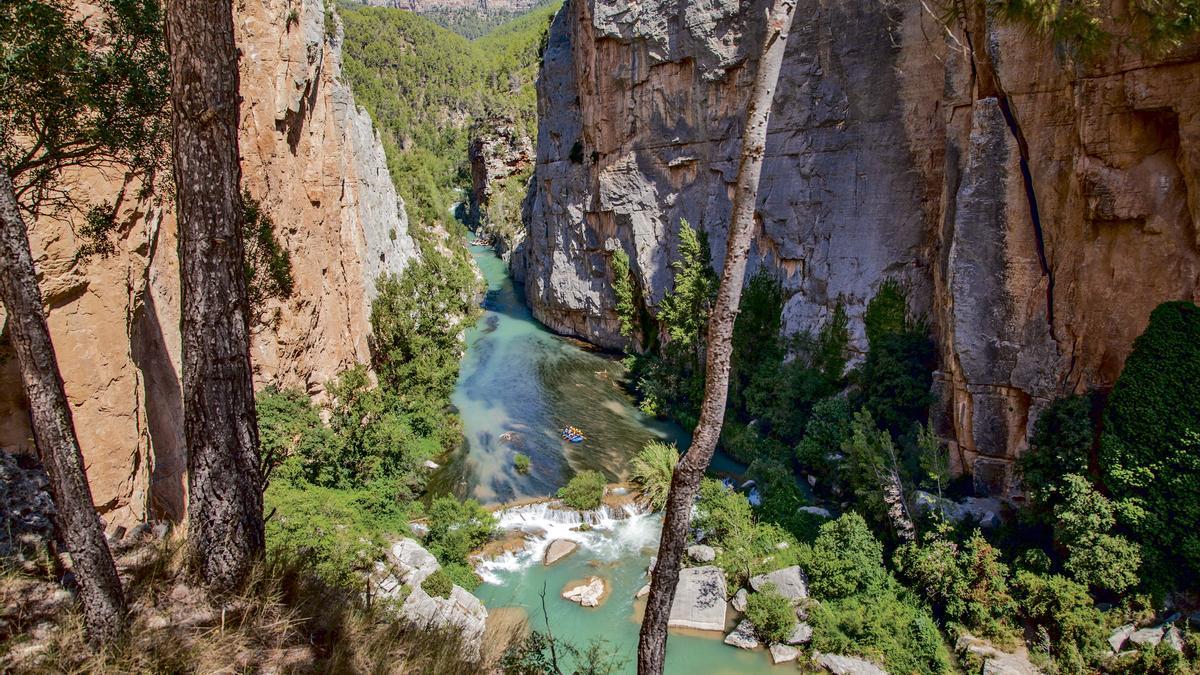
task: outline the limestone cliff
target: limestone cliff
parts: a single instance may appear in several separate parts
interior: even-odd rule
[[[1111,384],[1153,307],[1166,299],[1200,299],[1200,50],[1186,47],[1154,59],[1120,44],[1091,61],[1075,61],[1051,44],[975,10],[945,27],[917,2],[847,3],[800,0],[774,109],[760,194],[751,272],[763,265],[778,273],[791,295],[784,308],[787,331],[817,328],[840,300],[847,305],[857,349],[865,348],[860,315],[882,281],[891,277],[906,283],[919,310],[930,316],[941,351],[939,420],[961,469],[974,473],[981,490],[1003,491],[1038,410],[1055,395]],[[535,175],[529,198],[528,239],[516,264],[536,316],[553,328],[607,346],[620,346],[607,258],[617,246],[628,252],[635,277],[652,305],[671,287],[670,261],[677,251],[680,219],[706,231],[718,265],[723,254],[745,104],[765,2],[571,1],[552,26],[538,89],[540,124]]]
[[[357,106],[340,73],[341,22],[318,1],[250,0],[235,7],[237,38],[241,53],[241,145],[243,184],[274,221],[276,234],[291,254],[296,290],[289,301],[268,308],[272,320],[254,330],[252,352],[257,382],[301,387],[316,397],[338,371],[369,358],[369,306],[378,274],[401,271],[416,254],[403,206],[392,184],[380,144],[367,113]],[[122,225],[114,256],[77,260],[79,222],[43,218],[31,226],[31,240],[49,313],[50,326],[97,505],[110,525],[132,523],[152,513],[179,518],[185,501],[178,329],[180,293],[173,207],[169,202],[124,202],[119,212]],[[15,364],[0,355],[0,447],[32,452],[26,408]],[[121,190],[121,176],[88,174],[75,177],[77,188],[109,200]]]
[[[470,222],[474,223],[478,234],[491,240],[498,253],[507,260],[524,239],[525,229],[521,223],[521,203],[525,194],[523,180],[534,159],[533,141],[525,134],[511,117],[489,117],[472,126],[468,151],[472,182],[470,201]]]

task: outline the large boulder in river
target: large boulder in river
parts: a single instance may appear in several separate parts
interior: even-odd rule
[[[549,544],[545,552],[544,559],[544,565],[548,566],[554,564],[567,556],[579,548],[577,542],[565,539],[556,539]]]
[[[764,574],[755,576],[750,579],[750,585],[756,592],[761,591],[769,584],[773,584],[779,593],[795,603],[808,597],[807,590],[807,578],[797,565]]]
[[[680,571],[679,578],[668,624],[670,627],[691,628],[700,630],[723,631],[725,627],[725,620],[727,605],[726,581],[724,572],[721,568],[713,566],[704,566],[684,569]]]
[[[800,650],[794,647],[783,644],[772,644],[769,648],[773,664],[777,665],[783,663],[794,661],[799,657]]]
[[[712,562],[716,557],[716,551],[710,546],[700,544],[688,546],[687,551],[688,556],[694,561],[702,563]]]
[[[758,647],[759,643],[753,626],[751,622],[747,620],[742,620],[733,631],[726,636],[724,643],[733,646],[744,649],[754,649]]]
[[[836,675],[889,675],[886,671],[875,664],[860,658],[840,655],[825,654],[814,650],[813,661]]]
[[[562,593],[562,597],[571,601],[576,602],[585,607],[598,607],[604,599],[607,589],[606,582],[600,577],[594,576],[587,579],[582,583],[569,583]]]

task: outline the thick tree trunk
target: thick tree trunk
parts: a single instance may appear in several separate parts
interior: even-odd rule
[[[36,447],[48,476],[57,513],[55,520],[57,536],[64,549],[70,553],[73,572],[77,582],[88,636],[93,644],[107,643],[124,632],[126,607],[118,574],[95,509],[70,411],[45,317],[27,233],[6,168],[0,165],[0,296],[7,310],[9,333],[29,402]]]
[[[213,589],[226,590],[236,587],[265,548],[258,458],[258,442],[249,350],[248,307],[239,206],[240,172],[238,148],[239,82],[231,0],[173,0],[168,3],[167,32],[171,66],[174,143],[174,171],[182,284],[183,389],[185,434],[188,450],[188,541],[203,578]]]
[[[665,662],[667,629],[694,500],[704,473],[712,459],[721,431],[728,393],[732,334],[742,292],[749,248],[754,234],[758,187],[763,163],[770,113],[795,8],[795,0],[773,0],[767,18],[767,25],[742,137],[742,150],[721,283],[708,326],[705,391],[699,421],[690,447],[675,469],[668,497],[657,560],[640,635],[637,670],[641,675],[662,674]]]

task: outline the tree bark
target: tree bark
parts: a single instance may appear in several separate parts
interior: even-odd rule
[[[182,288],[183,387],[185,436],[188,449],[188,536],[193,558],[208,586],[227,591],[239,585],[265,547],[256,419],[249,348],[248,299],[244,270],[240,202],[240,172],[238,147],[239,91],[238,59],[230,0],[173,0],[168,3],[167,28],[173,111],[174,163]]]
[[[79,446],[44,312],[26,229],[6,167],[0,166],[0,298],[7,310],[10,336],[29,402],[36,447],[49,479],[56,510],[56,535],[63,548],[70,554],[89,639],[95,646],[114,640],[124,632],[126,608],[121,585],[88,484],[83,457]]]
[[[640,635],[637,671],[642,675],[658,675],[664,671],[668,624],[694,500],[704,473],[712,459],[721,432],[728,393],[733,328],[741,298],[749,248],[754,234],[757,198],[772,104],[795,8],[795,0],[772,0],[743,132],[742,148],[725,260],[717,298],[709,320],[707,345],[705,390],[700,415],[691,446],[676,467],[669,491],[657,560]]]

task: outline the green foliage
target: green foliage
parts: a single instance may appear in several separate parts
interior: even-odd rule
[[[354,90],[356,101],[370,112],[383,141],[391,175],[413,221],[429,224],[448,221],[448,207],[460,199],[455,188],[469,186],[469,171],[466,165],[469,130],[473,120],[504,117],[513,119],[520,134],[533,139],[536,134],[536,96],[533,86],[540,58],[539,49],[557,5],[544,6],[471,41],[419,15],[389,8],[343,6],[339,9],[344,25],[344,70]]]
[[[705,541],[719,551],[715,564],[721,567],[732,585],[742,585],[753,575],[772,571],[798,563],[808,552],[791,534],[771,523],[756,522],[746,497],[727,488],[721,482],[711,479],[703,479],[696,508],[695,527],[706,534]]]
[[[275,475],[292,486],[304,478],[304,462],[323,455],[326,449],[337,444],[338,440],[321,420],[319,409],[313,405],[305,393],[297,389],[282,390],[273,385],[269,385],[256,395],[256,405],[260,447],[260,463],[265,483]]]
[[[653,509],[658,510],[665,506],[674,471],[680,457],[679,452],[675,446],[652,440],[630,461],[630,474],[632,479],[640,488],[644,497],[648,499]]]
[[[903,333],[885,333],[874,341],[862,366],[859,380],[862,408],[869,411],[881,428],[900,438],[912,433],[916,425],[924,423],[928,417],[928,409],[932,402],[932,374],[935,364],[935,350],[932,342],[923,332],[912,331]]]
[[[743,393],[755,378],[760,377],[766,368],[778,368],[786,355],[780,333],[782,326],[783,291],[780,282],[764,268],[752,277],[745,286],[735,321],[731,344],[732,348],[730,377],[729,406],[734,412],[744,407]]]
[[[937,435],[931,423],[918,428],[917,443],[921,468],[931,484],[935,487],[939,498],[952,477],[950,466],[949,449]]]
[[[1059,398],[1043,411],[1036,422],[1028,451],[1019,458],[1017,466],[1026,493],[1034,510],[1034,515],[1046,518],[1061,501],[1065,475],[1088,475],[1089,458],[1094,438],[1094,427],[1090,417],[1091,399],[1085,396]]]
[[[620,324],[620,334],[626,337],[633,337],[636,325],[636,310],[633,281],[629,258],[623,249],[616,249],[610,259],[613,277],[613,289],[617,300],[615,308]]]
[[[874,521],[880,523],[886,522],[887,507],[883,500],[881,480],[894,465],[897,452],[890,433],[877,427],[869,411],[862,410],[854,415],[849,438],[843,442],[842,448],[845,458],[842,467],[842,480],[851,490],[857,501],[857,507]]]
[[[895,279],[887,279],[882,282],[876,294],[868,304],[864,314],[864,328],[870,347],[875,347],[883,336],[902,334],[909,330],[907,291]]]
[[[259,201],[254,199],[247,189],[241,194],[242,226],[244,249],[244,269],[252,321],[258,321],[264,305],[268,299],[285,300],[291,296],[294,288],[290,254],[275,237],[273,220],[262,209]]]
[[[952,673],[949,654],[933,619],[910,595],[891,584],[872,594],[822,602],[811,607],[809,621],[813,628],[812,648],[828,653],[857,655],[881,664],[889,673]]]
[[[502,10],[494,8],[462,7],[464,8],[448,8],[424,9],[420,12],[421,16],[468,39],[473,40],[484,36],[505,24],[515,21],[524,15],[529,10]],[[538,8],[558,3],[542,1],[536,4]]]
[[[528,474],[531,467],[531,459],[526,455],[522,453],[518,453],[514,456],[513,461],[514,467],[519,474]]]
[[[999,559],[999,552],[976,531],[963,546],[937,536],[922,543],[910,543],[901,547],[896,553],[896,563],[900,573],[948,619],[962,624],[973,631],[991,637],[1003,637],[1008,631],[1008,621],[1016,609],[1008,587],[1009,570]]]
[[[495,517],[475,500],[471,499],[461,502],[449,496],[436,498],[429,507],[427,521],[428,531],[425,537],[425,546],[444,566],[466,562],[471,552],[491,540],[497,527]]]
[[[24,0],[0,3],[0,137],[0,164],[12,179],[18,202],[32,213],[50,213],[70,209],[89,215],[89,233],[98,250],[112,250],[106,239],[115,224],[110,204],[96,212],[87,201],[88,191],[68,189],[59,182],[64,170],[85,166],[128,172],[141,179],[144,197],[156,186],[156,174],[166,167],[170,122],[166,109],[169,89],[168,59],[165,48],[162,6],[154,0],[101,0],[95,4],[98,11],[87,22],[72,3],[59,0]],[[106,211],[107,217],[91,218]]]
[[[1116,523],[1113,504],[1095,489],[1087,478],[1076,475],[1069,475],[1064,478],[1060,501],[1053,510],[1057,538],[1070,551],[1064,568],[1076,581],[1095,588],[1113,593],[1120,593],[1139,583],[1138,570],[1141,563],[1140,548],[1121,536],[1108,534]]]
[[[852,435],[852,417],[849,403],[842,397],[836,396],[823,399],[815,404],[805,428],[804,436],[796,447],[796,458],[799,464],[823,479],[832,476],[835,468],[829,457],[840,453],[844,444]]]
[[[387,491],[387,482],[377,483],[366,489],[340,490],[308,485],[297,487],[279,481],[269,487],[264,496],[265,510],[271,516],[266,523],[267,543],[272,550],[296,555],[310,562],[313,570],[330,584],[341,587],[357,587],[363,574],[383,555],[384,533],[399,534],[407,532],[410,501],[401,501]]]
[[[1194,578],[1200,571],[1200,534],[1193,525],[1200,521],[1200,308],[1189,302],[1173,302],[1160,305],[1151,315],[1147,330],[1139,337],[1110,396],[1100,445],[1100,461],[1105,481],[1115,501],[1115,509],[1123,524],[1134,531],[1143,545],[1152,549],[1160,574]]]
[[[442,569],[454,584],[459,586],[468,591],[472,592],[478,588],[482,583],[482,579],[476,574],[473,568],[469,563],[463,562],[450,562],[442,565]]]
[[[749,595],[746,608],[746,615],[753,625],[760,639],[769,644],[783,642],[791,635],[797,624],[797,617],[791,602],[780,593],[773,584],[767,584],[759,591]]]
[[[570,480],[567,485],[559,489],[558,496],[566,505],[578,510],[592,510],[597,508],[601,505],[607,482],[605,476],[601,472],[593,470],[586,470],[574,475]]]
[[[799,511],[800,507],[808,505],[808,500],[797,485],[796,476],[789,465],[772,458],[755,459],[746,472],[755,482],[760,494],[760,503],[752,509],[757,520],[777,525],[787,531],[800,540],[811,541],[816,535],[816,529],[825,519],[810,513]]]
[[[427,577],[421,582],[421,588],[429,595],[435,597],[449,598],[453,589],[454,583],[448,574],[440,568]]]
[[[586,648],[581,648],[573,643],[555,637],[549,632],[533,631],[523,639],[515,641],[506,649],[499,662],[500,670],[507,675],[545,675],[549,673],[560,673],[565,668],[574,675],[609,675],[625,668],[627,661],[607,640],[596,638],[590,641]],[[568,660],[575,666],[572,670],[567,664]],[[563,662],[560,668],[559,659]]]
[[[1084,671],[1099,655],[1108,653],[1107,636],[1103,617],[1093,604],[1085,586],[1058,575],[1043,575],[1019,570],[1013,584],[1019,615],[1034,628],[1046,632],[1052,651],[1049,656],[1065,671]]]
[[[1112,42],[1115,36],[1105,21],[1115,17],[1124,34],[1132,27],[1131,34],[1123,36],[1122,44],[1139,47],[1152,52],[1161,52],[1180,46],[1200,30],[1200,3],[1195,0],[1135,0],[1128,5],[1128,16],[1110,17],[1110,6],[1097,0],[1005,0],[997,4],[1004,19],[1024,25],[1084,58],[1089,58],[1103,52]]]
[[[823,524],[812,547],[812,559],[807,569],[812,594],[820,600],[834,600],[872,591],[881,587],[887,579],[887,572],[883,565],[883,548],[879,541],[874,537],[866,523],[857,513],[847,512],[837,519]]]

